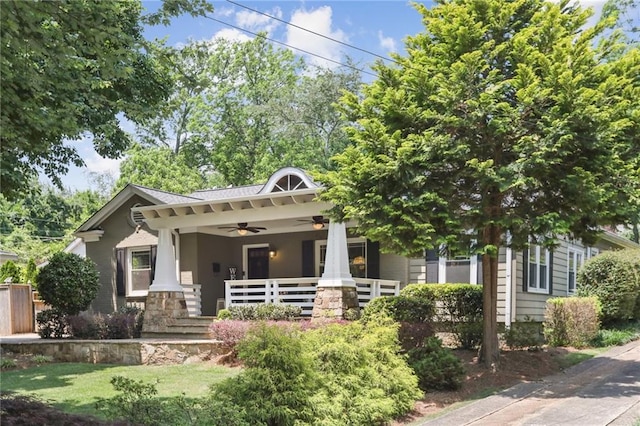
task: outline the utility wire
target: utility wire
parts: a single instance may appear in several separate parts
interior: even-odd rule
[[[372,73],[348,64],[345,64],[340,62],[306,50],[292,46],[290,45],[268,37],[263,34],[254,32],[229,23],[212,17],[206,16],[207,19],[217,22],[250,34],[255,36],[260,37],[268,41],[282,45],[287,47],[327,61],[343,66],[374,77],[377,77],[377,74]]]
[[[350,48],[357,50],[370,55],[374,56],[383,60],[392,62],[402,66],[399,62],[393,59],[359,47],[311,30],[286,21],[258,10],[231,0],[226,0],[227,2],[259,14],[290,26],[315,35]]]

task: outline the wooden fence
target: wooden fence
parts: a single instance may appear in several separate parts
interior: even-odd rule
[[[9,335],[19,333],[28,333],[33,332],[33,311],[32,290],[30,284],[2,284],[0,287],[0,335]]]

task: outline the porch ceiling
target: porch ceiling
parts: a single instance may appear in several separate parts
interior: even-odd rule
[[[278,232],[283,232],[284,227],[293,227],[296,219],[309,219],[315,215],[319,215],[333,206],[329,203],[315,201],[317,194],[317,189],[303,189],[301,190],[263,194],[220,200],[196,201],[186,203],[136,207],[132,210],[141,212],[149,226],[154,229],[167,228],[204,232],[225,235],[230,234],[225,230],[218,230],[218,226],[234,225],[240,222],[246,222],[253,226],[262,226],[274,228],[279,228]]]

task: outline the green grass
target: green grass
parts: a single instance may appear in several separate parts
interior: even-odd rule
[[[576,352],[572,352],[568,353],[557,360],[559,366],[563,369],[565,369],[594,357],[595,356],[607,350],[609,348],[589,348],[587,349],[582,349]]]
[[[600,347],[616,346],[623,345],[629,342],[640,338],[640,321],[636,321],[632,322],[626,323],[620,325],[616,325],[605,329],[601,329],[591,343],[593,346]]]
[[[159,397],[177,396],[184,392],[188,397],[198,397],[207,394],[210,385],[237,374],[240,369],[200,364],[148,366],[142,365],[131,366],[77,363],[53,363],[21,370],[3,371],[0,376],[1,388],[3,392],[8,391],[32,395],[68,413],[88,414],[100,417],[100,413],[95,410],[95,403],[98,398],[108,398],[116,394],[110,383],[111,377],[118,375],[156,385]]]

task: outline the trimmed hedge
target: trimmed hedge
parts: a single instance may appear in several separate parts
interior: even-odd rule
[[[602,323],[610,323],[634,319],[640,319],[640,250],[622,250],[605,252],[587,261],[578,273],[576,295],[581,296],[593,296],[598,298],[602,306]]]
[[[431,300],[435,306],[435,315],[432,320],[439,323],[439,329],[446,332],[450,332],[454,334],[460,346],[464,348],[472,348],[478,346],[482,339],[482,307],[483,293],[482,286],[470,284],[410,284],[400,291],[401,296],[414,297],[423,300]]]
[[[551,346],[572,346],[578,348],[587,346],[591,340],[597,336],[600,324],[599,320],[600,304],[597,298],[593,297],[562,297],[558,298],[552,298],[547,300],[545,315],[545,320],[543,325],[545,338]]]
[[[381,316],[385,316],[390,318],[397,322],[422,323],[431,321],[435,313],[435,304],[433,299],[402,295],[396,296],[379,297],[372,300],[367,304],[362,314],[362,319],[366,321],[372,318],[376,318]]]
[[[259,320],[282,321],[290,321],[295,319],[301,315],[301,308],[293,305],[277,304],[266,304],[262,303],[258,304],[234,305],[218,313],[218,319],[245,320]]]

